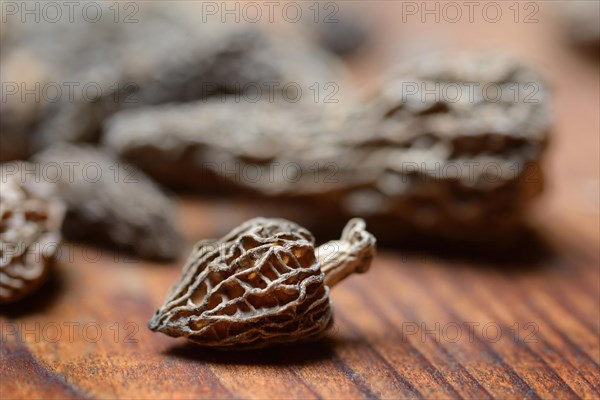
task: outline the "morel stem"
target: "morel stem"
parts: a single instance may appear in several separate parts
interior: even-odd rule
[[[355,218],[348,222],[343,231],[340,239],[327,242],[316,249],[317,257],[321,264],[321,270],[325,276],[325,284],[330,288],[353,273],[365,273],[369,268],[374,255],[374,247],[375,237],[365,230],[366,225],[363,219]]]

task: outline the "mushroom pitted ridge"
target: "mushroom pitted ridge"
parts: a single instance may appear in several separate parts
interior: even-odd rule
[[[61,239],[60,231],[64,214],[64,206],[58,200],[39,196],[27,189],[23,175],[20,171],[32,171],[34,167],[30,163],[12,162],[0,166],[1,183],[0,198],[0,303],[14,302],[34,291],[42,284],[48,273],[57,254]]]
[[[223,348],[259,348],[274,344],[314,339],[320,336],[331,326],[333,319],[329,293],[330,287],[353,272],[365,272],[369,268],[375,247],[375,238],[364,230],[364,222],[355,219],[349,222],[340,240],[331,241],[316,249],[314,238],[309,231],[292,222],[281,219],[255,218],[243,224],[218,241],[200,241],[188,260],[181,279],[171,290],[164,304],[149,322],[150,329],[175,337],[183,336],[200,345]]]

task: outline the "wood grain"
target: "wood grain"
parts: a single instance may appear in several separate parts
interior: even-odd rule
[[[431,28],[435,40],[452,40],[457,47],[472,48],[492,43],[528,59],[546,74],[556,90],[556,127],[552,146],[546,159],[549,187],[533,213],[534,231],[524,249],[501,258],[470,257],[470,252],[447,252],[437,243],[428,243],[429,252],[412,249],[381,249],[369,274],[351,278],[334,289],[335,325],[327,339],[316,343],[242,353],[222,353],[205,350],[147,330],[146,322],[161,303],[170,285],[178,278],[183,260],[165,266],[128,259],[125,255],[68,243],[51,281],[37,294],[18,305],[2,308],[1,329],[0,398],[429,398],[600,398],[600,317],[599,122],[598,117],[600,87],[597,63],[573,52],[557,39],[558,29],[548,7],[543,8],[538,25],[513,24],[510,20],[495,24],[394,24],[393,13],[398,3],[378,3],[382,20],[377,37],[376,56],[354,62],[357,80],[382,68],[383,53],[389,52],[392,38],[409,38]],[[180,217],[189,250],[197,239],[218,236],[248,217],[279,212],[244,200],[183,198],[180,202]]]

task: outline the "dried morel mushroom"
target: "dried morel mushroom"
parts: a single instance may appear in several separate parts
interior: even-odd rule
[[[200,345],[229,349],[258,348],[278,343],[286,343],[314,339],[323,334],[332,323],[332,312],[328,289],[350,274],[368,270],[375,251],[375,238],[365,230],[364,220],[356,219],[349,221],[342,234],[341,239],[329,242],[317,248],[312,233],[292,222],[281,219],[256,218],[244,223],[217,242],[203,241],[198,243],[183,270],[183,277],[171,290],[164,304],[149,322],[149,329],[175,337],[182,336]]]
[[[420,231],[453,238],[462,237],[476,240],[510,236],[523,220],[528,205],[543,189],[542,159],[549,138],[552,119],[550,90],[540,75],[528,66],[501,52],[484,51],[453,54],[434,54],[403,66],[387,77],[368,105],[352,117],[364,123],[347,132],[345,146],[353,150],[343,153],[362,161],[357,171],[367,177],[368,184],[344,197],[343,204],[347,212],[367,218],[370,226],[386,226],[389,220],[397,221],[397,226],[411,226]],[[364,125],[376,127],[372,130],[365,129]]]
[[[280,170],[288,165],[298,154],[309,156],[315,147],[325,150],[325,141],[334,142],[327,154],[337,158],[338,150],[334,133],[339,124],[337,105],[320,107],[302,102],[291,104],[283,102],[239,102],[232,96],[225,101],[213,100],[160,106],[119,112],[105,123],[104,146],[121,158],[135,165],[166,186],[203,191],[229,192],[252,191],[264,193],[300,190],[298,181],[291,185]],[[321,190],[313,179],[308,190]],[[237,174],[237,167],[248,170],[249,174]],[[299,165],[305,162],[301,159]]]
[[[34,160],[38,162],[39,181],[46,181],[44,188],[50,193],[54,193],[66,203],[67,209],[63,231],[66,238],[94,242],[129,251],[145,258],[167,260],[177,257],[182,240],[176,226],[175,205],[152,181],[141,172],[90,146],[80,146],[64,143],[54,146],[34,156]]]
[[[548,140],[551,121],[550,93],[542,78],[532,69],[503,53],[476,52],[451,55],[437,55],[408,64],[388,75],[379,88],[365,104],[340,104],[338,108],[301,107],[279,104],[219,102],[203,102],[145,108],[117,114],[107,124],[105,144],[121,157],[138,166],[164,184],[202,190],[220,185],[235,191],[280,199],[291,198],[313,207],[309,217],[319,213],[327,218],[315,218],[314,229],[330,226],[332,217],[344,221],[353,216],[364,218],[380,241],[396,242],[415,233],[444,238],[473,240],[508,239],[522,224],[528,204],[544,188],[540,164]]]
[[[28,164],[12,163],[1,165],[0,216],[0,303],[6,303],[16,301],[37,289],[47,276],[57,253],[61,239],[60,230],[63,219],[64,207],[59,201],[40,197],[29,191],[24,185],[21,169],[32,170],[32,166]]]
[[[275,84],[279,90],[290,83],[299,84],[306,88],[318,82],[339,82],[344,71],[343,65],[333,56],[296,33],[284,38],[279,35],[270,35],[256,24],[224,24],[217,18],[204,21],[201,2],[139,2],[131,16],[139,23],[116,23],[110,18],[103,18],[92,24],[76,12],[72,21],[66,18],[56,22],[25,23],[16,15],[8,16],[3,22],[2,81],[7,82],[6,99],[0,111],[0,141],[3,147],[0,160],[28,157],[35,151],[59,141],[96,141],[100,133],[102,121],[116,111],[146,105],[201,99],[219,93],[240,93],[247,96],[256,86],[268,98],[266,86]],[[99,1],[96,5],[101,15],[112,15],[109,3]],[[16,83],[26,85],[27,91],[37,90],[37,95],[27,95],[24,102]],[[57,85],[56,82],[70,82],[70,85]]]

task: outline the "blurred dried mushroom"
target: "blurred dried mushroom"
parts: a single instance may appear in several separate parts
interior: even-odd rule
[[[217,93],[243,93],[257,86],[266,91],[264,84],[276,85],[274,90],[280,91],[289,83],[299,84],[306,88],[316,82],[339,81],[345,73],[343,63],[299,34],[271,35],[255,24],[226,24],[202,20],[202,4],[193,2],[134,2],[136,23],[116,23],[108,17],[92,23],[76,12],[73,21],[26,23],[15,17],[7,17],[6,30],[8,34],[2,49],[2,81],[7,89],[6,98],[10,107],[0,110],[2,125],[0,140],[4,150],[0,156],[2,160],[27,157],[35,150],[59,141],[97,141],[103,120],[118,110],[146,105],[202,99]],[[100,2],[95,5],[105,16],[112,15],[111,4]],[[24,90],[35,94],[24,96]],[[15,116],[14,109],[21,112]]]
[[[27,189],[24,184],[22,171],[32,171],[34,166],[24,163],[9,163],[0,165],[1,185],[0,202],[0,303],[14,302],[34,291],[41,285],[48,274],[59,249],[61,238],[60,232],[64,211],[64,207],[59,201],[38,196]]]
[[[312,233],[294,223],[281,219],[256,218],[246,222],[216,242],[202,241],[197,244],[183,271],[183,277],[170,291],[164,304],[149,322],[150,329],[175,337],[182,336],[200,345],[227,349],[259,348],[275,344],[315,339],[322,335],[333,322],[328,289],[353,272],[363,273],[368,270],[375,251],[375,238],[365,230],[364,220],[356,219],[349,221],[340,240],[331,241],[317,248]]]
[[[296,185],[290,185],[283,178],[280,170],[293,157],[309,157],[312,150],[326,140],[334,141],[340,121],[336,116],[338,107],[318,107],[313,104],[276,102],[238,102],[232,95],[225,102],[216,99],[191,103],[166,105],[120,112],[105,123],[104,145],[121,158],[137,166],[167,187],[210,192],[282,192],[301,189]],[[328,154],[334,161],[338,154],[337,144],[333,143]]]
[[[298,200],[326,218],[316,218],[317,224],[336,218],[341,221],[356,216],[364,217],[378,237],[387,241],[400,241],[404,233],[423,233],[436,236],[476,239],[505,236],[521,222],[528,202],[542,190],[541,158],[547,142],[551,120],[549,91],[539,74],[504,54],[493,51],[433,56],[404,66],[386,77],[377,91],[363,104],[348,102],[331,105],[273,103],[203,102],[147,108],[118,113],[106,125],[105,145],[121,157],[133,163],[166,185],[201,190],[220,188],[280,199],[289,198]]]
[[[64,201],[67,207],[63,233],[67,239],[89,241],[106,245],[132,252],[144,258],[168,260],[178,257],[182,241],[176,225],[175,204],[153,182],[137,169],[121,163],[96,149],[89,146],[77,146],[65,143],[56,145],[34,156],[34,160],[38,163],[37,170],[40,183],[35,186],[37,190],[54,193]]]

